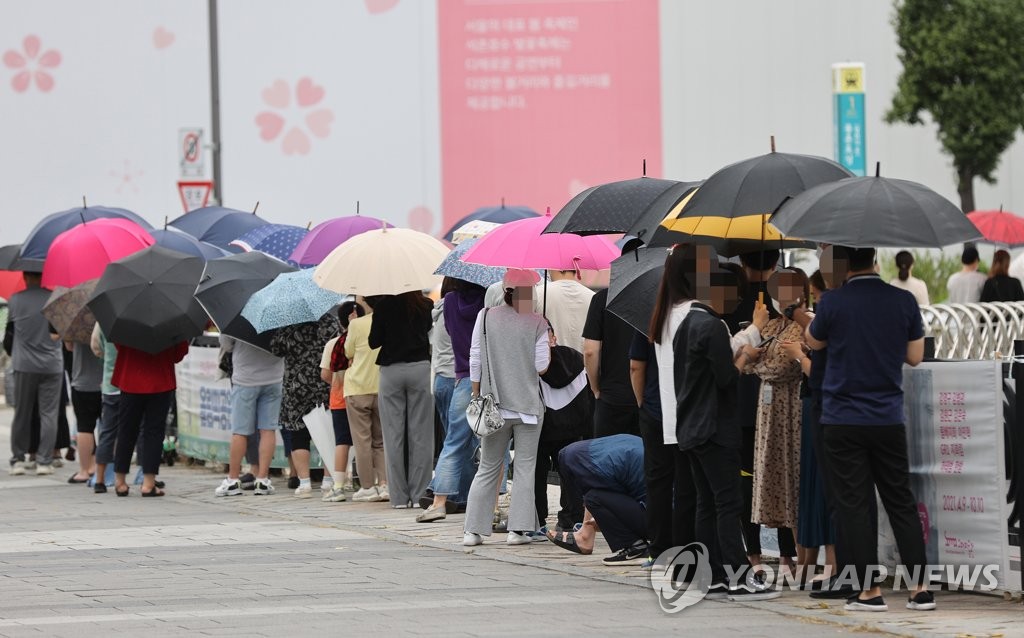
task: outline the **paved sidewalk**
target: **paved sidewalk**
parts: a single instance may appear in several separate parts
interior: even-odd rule
[[[586,632],[601,636],[701,629],[712,635],[816,636],[868,631],[909,636],[1024,636],[1022,603],[988,596],[938,593],[938,612],[904,611],[902,596],[888,595],[891,611],[884,614],[847,614],[839,602],[819,603],[798,592],[786,592],[779,600],[743,604],[706,601],[673,616],[662,612],[640,568],[608,568],[599,561],[608,551],[601,540],[594,556],[577,556],[546,543],[507,548],[498,534],[478,548],[461,547],[462,514],[434,524],[416,524],[415,512],[372,503],[332,503],[294,499],[279,480],[277,495],[215,498],[212,491],[223,476],[210,469],[178,465],[161,471],[169,496],[145,501],[134,487],[130,498],[93,494],[85,487],[65,484],[73,463],[49,477],[0,477],[0,636],[84,636],[132,633],[285,636],[314,631],[435,634],[464,635],[507,633],[546,635]],[[0,445],[6,451],[10,409],[0,409]]]

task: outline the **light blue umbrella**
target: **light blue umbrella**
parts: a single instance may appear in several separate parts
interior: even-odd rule
[[[506,268],[487,266],[464,262],[461,258],[479,239],[473,238],[463,242],[454,248],[434,272],[433,274],[456,278],[486,287],[503,280]]]
[[[344,296],[321,288],[313,282],[314,268],[292,272],[283,273],[275,278],[270,284],[252,295],[242,310],[242,317],[249,321],[259,334],[274,329],[306,322],[315,322],[334,306],[342,302]]]

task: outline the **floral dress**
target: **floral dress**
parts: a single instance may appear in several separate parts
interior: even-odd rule
[[[317,322],[309,322],[285,327],[278,330],[270,344],[271,353],[284,359],[283,393],[280,414],[280,422],[283,428],[289,430],[300,430],[305,428],[303,417],[316,408],[329,405],[330,397],[330,386],[322,381],[320,364],[325,343],[339,334],[337,319],[330,314],[326,314]]]
[[[764,338],[777,337],[765,350],[758,361],[746,370],[758,375],[762,382],[758,408],[755,447],[752,522],[774,528],[781,527],[796,528],[799,497],[802,403],[800,397],[802,374],[800,365],[787,355],[781,345],[782,341],[803,341],[803,330],[797,323],[778,316],[770,321],[761,332]]]

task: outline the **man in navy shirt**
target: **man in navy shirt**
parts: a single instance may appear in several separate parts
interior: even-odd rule
[[[913,295],[884,283],[874,271],[875,253],[874,248],[848,248],[849,274],[845,285],[823,297],[807,330],[807,342],[814,350],[829,349],[822,390],[823,396],[821,421],[828,467],[833,481],[836,512],[849,542],[849,552],[862,592],[847,601],[846,610],[883,611],[888,609],[876,584],[877,526],[870,521],[869,504],[877,489],[890,520],[902,559],[917,587],[906,606],[914,610],[935,609],[934,599],[922,582],[926,561],[924,543],[915,499],[910,487],[906,434],[903,421],[902,363],[915,366],[923,360],[925,330]]]

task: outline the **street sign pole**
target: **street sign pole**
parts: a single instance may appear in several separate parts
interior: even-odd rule
[[[221,171],[220,103],[218,21],[217,0],[208,0],[210,56],[211,108],[211,143],[213,190],[214,204],[223,205],[223,183]]]

